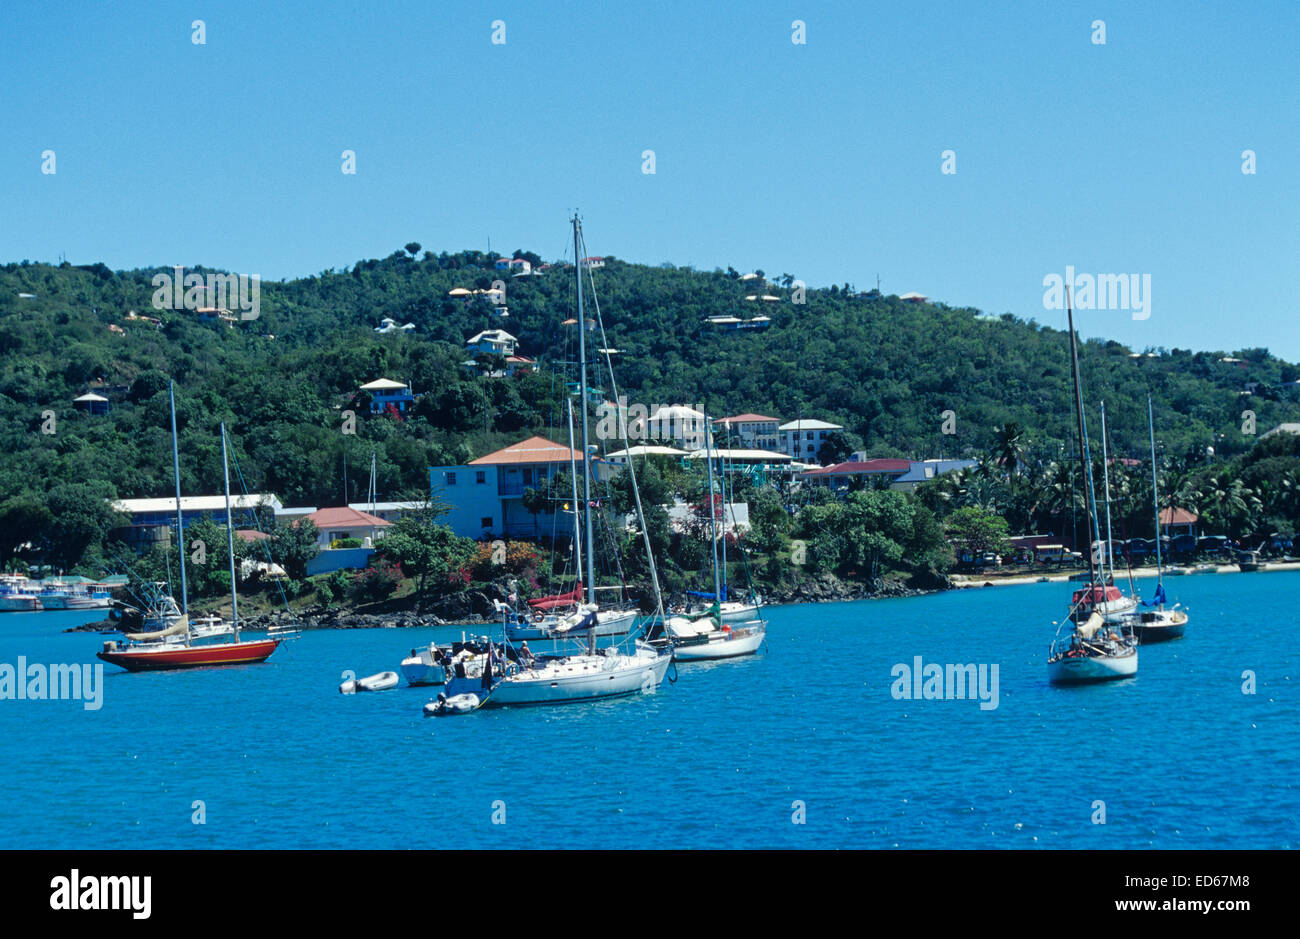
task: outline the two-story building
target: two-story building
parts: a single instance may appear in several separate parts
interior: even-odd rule
[[[160,498],[122,499],[111,503],[113,509],[130,517],[128,524],[113,531],[110,537],[124,542],[138,553],[144,553],[156,544],[170,546],[176,522],[176,500],[173,496]],[[256,518],[260,508],[277,515],[284,508],[273,494],[248,494],[230,496],[231,512],[236,527],[256,527]],[[222,495],[181,497],[181,507],[186,528],[199,519],[207,519],[222,526],[226,525],[226,497]]]
[[[780,439],[779,419],[752,413],[745,413],[718,419],[713,422],[715,431],[726,429],[733,446],[750,449],[777,450],[780,446]]]
[[[545,487],[553,476],[568,469],[573,460],[581,471],[582,454],[538,435],[462,465],[432,467],[430,471],[431,497],[451,505],[451,512],[441,520],[458,535],[477,539],[515,536],[534,537],[554,535],[567,537],[572,524],[570,516],[557,522],[554,512],[531,513],[523,501],[525,490]]]
[[[370,411],[375,414],[384,413],[391,404],[399,413],[404,413],[415,404],[416,399],[409,384],[381,378],[360,386],[360,390],[369,394],[371,398]]]
[[[780,425],[780,449],[794,460],[806,463],[821,463],[817,455],[831,433],[844,430],[841,425],[813,419],[800,419]]]

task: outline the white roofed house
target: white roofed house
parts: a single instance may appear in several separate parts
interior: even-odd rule
[[[671,440],[687,450],[694,450],[704,445],[705,439],[706,418],[703,412],[684,405],[673,405],[659,408],[649,415],[646,437],[652,440]]]
[[[139,553],[143,553],[155,544],[171,544],[177,516],[175,496],[158,498],[124,499],[111,502],[112,508],[131,517],[129,524],[112,532],[112,537],[125,543]],[[258,510],[264,508],[277,516],[284,508],[274,495],[254,493],[245,495],[231,495],[231,513],[237,528],[256,528]],[[226,524],[226,500],[224,495],[181,497],[181,508],[186,527],[201,517],[220,525]]]
[[[832,433],[843,430],[844,426],[815,419],[802,419],[781,424],[779,428],[781,450],[795,460],[807,463],[820,463],[818,456],[820,449]]]
[[[391,404],[399,413],[404,413],[414,404],[416,399],[409,384],[391,380],[386,378],[381,378],[360,386],[360,391],[368,393],[371,397],[370,411],[375,414],[384,413]]]
[[[499,354],[505,357],[515,355],[518,342],[517,338],[504,330],[495,329],[483,331],[468,339],[465,344],[467,351],[473,354],[485,354],[490,355]]]

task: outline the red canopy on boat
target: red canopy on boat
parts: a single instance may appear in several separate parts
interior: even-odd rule
[[[580,580],[573,590],[564,594],[536,598],[528,601],[530,606],[539,610],[549,610],[557,607],[572,606],[581,602],[583,595],[583,585]]]
[[[1093,585],[1087,588],[1074,592],[1072,599],[1073,603],[1085,602],[1089,604],[1094,604],[1102,602],[1111,602],[1119,600],[1122,596],[1118,588],[1110,586]]]

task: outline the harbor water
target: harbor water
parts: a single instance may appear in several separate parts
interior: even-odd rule
[[[677,667],[677,680],[648,695],[546,708],[489,710],[447,719],[425,719],[421,708],[437,689],[409,688],[343,697],[336,689],[349,669],[358,677],[393,668],[415,645],[461,638],[462,627],[316,631],[286,643],[262,666],[135,674],[104,665],[98,708],[77,700],[0,699],[0,848],[1097,848],[1291,848],[1300,818],[1300,654],[1294,641],[1300,572],[1169,577],[1166,590],[1192,613],[1185,639],[1142,647],[1137,678],[1098,686],[1059,689],[1047,683],[1045,656],[1071,587],[1057,584],[971,589],[918,598],[771,608],[766,653],[742,660]],[[62,630],[99,617],[99,611],[0,614],[0,665],[94,663],[103,636]],[[997,667],[996,696],[919,700],[903,694],[920,686],[896,678],[921,663]]]

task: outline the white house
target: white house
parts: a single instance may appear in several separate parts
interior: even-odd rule
[[[841,425],[813,419],[802,419],[779,425],[781,450],[795,460],[811,463],[820,463],[818,456],[821,447],[833,432],[844,430]]]
[[[466,348],[472,355],[480,353],[491,355],[498,354],[507,357],[513,356],[516,352],[517,338],[502,329],[482,331],[466,341]]]
[[[718,419],[713,422],[715,429],[726,429],[730,434],[732,440],[745,448],[775,450],[780,444],[779,419],[754,413],[745,413]]]

